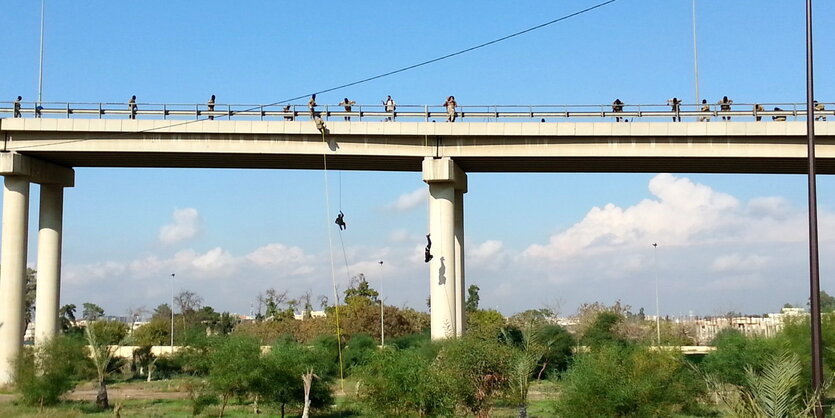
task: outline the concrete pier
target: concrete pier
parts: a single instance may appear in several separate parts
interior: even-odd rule
[[[427,157],[423,162],[423,179],[429,186],[429,215],[430,233],[433,243],[431,251],[434,257],[429,264],[430,273],[431,335],[432,339],[441,339],[462,335],[464,328],[463,290],[464,286],[463,249],[463,195],[466,191],[466,174],[449,158],[437,158]]]

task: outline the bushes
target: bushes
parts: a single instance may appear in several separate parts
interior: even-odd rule
[[[698,401],[705,392],[704,382],[686,365],[679,354],[655,351],[640,347],[614,345],[602,346],[585,354],[578,355],[572,368],[565,374],[563,391],[554,411],[560,416],[568,417],[587,416],[627,417],[670,416],[675,413],[692,411],[698,407]]]
[[[745,368],[750,367],[756,372],[760,372],[768,359],[778,352],[778,344],[776,340],[757,337],[747,337],[738,331],[731,329],[726,329],[717,334],[712,343],[717,349],[706,356],[701,365],[702,369],[723,382],[740,386],[746,383]]]
[[[18,391],[22,394],[23,402],[29,405],[51,405],[57,403],[61,395],[73,389],[77,381],[88,375],[86,350],[82,341],[64,336],[56,336],[44,345],[32,349],[27,348],[22,351],[15,364],[15,385]]]

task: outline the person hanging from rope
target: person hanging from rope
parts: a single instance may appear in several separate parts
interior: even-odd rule
[[[326,126],[324,120],[317,114],[314,118],[314,122],[317,129],[320,133],[325,134],[326,132]]]
[[[430,234],[426,235],[427,240],[427,244],[425,248],[425,262],[428,263],[433,257],[434,256],[430,253],[432,242],[431,244]]]
[[[336,224],[338,225],[340,230],[344,230],[347,229],[346,223],[345,223],[344,219],[344,215],[341,210],[336,218],[335,223]]]

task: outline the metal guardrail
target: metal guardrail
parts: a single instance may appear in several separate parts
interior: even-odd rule
[[[480,105],[455,107],[457,120],[464,119],[471,122],[486,122],[509,120],[547,121],[577,119],[612,119],[625,121],[663,118],[695,120],[733,120],[741,117],[747,120],[767,118],[786,120],[806,116],[805,103],[759,103],[766,110],[756,111],[756,104],[734,103],[729,111],[721,109],[720,104],[680,104],[680,111],[672,111],[670,104],[622,104],[622,111],[614,112],[611,105]],[[214,104],[214,110],[209,110],[207,104],[177,104],[137,103],[136,117],[143,119],[197,120],[210,118],[244,120],[309,120],[312,115],[307,105],[276,105]],[[315,108],[315,114],[326,120],[378,121],[382,120],[440,122],[446,121],[448,114],[444,106],[414,105],[398,105],[395,112],[387,112],[383,105],[354,105],[347,112],[342,105],[322,105]],[[22,117],[111,119],[130,118],[132,112],[126,103],[100,103],[44,102],[39,105],[34,102],[21,102],[19,110]],[[826,120],[826,116],[835,116],[835,103],[820,103],[825,110],[815,110],[816,119]],[[14,102],[0,102],[0,117],[14,117]],[[701,111],[707,105],[709,110]]]

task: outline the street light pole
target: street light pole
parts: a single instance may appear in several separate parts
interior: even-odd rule
[[[656,307],[656,324],[657,344],[660,348],[660,315],[659,292],[659,283],[657,263],[657,243],[653,243],[654,263],[655,285]]]
[[[172,301],[170,309],[171,313],[170,341],[171,352],[173,355],[174,339],[174,283],[175,273],[171,273],[171,301]]]
[[[809,247],[810,267],[810,306],[812,369],[812,387],[813,391],[821,390],[823,383],[823,369],[820,303],[819,262],[816,187],[815,152],[814,123],[814,93],[813,62],[812,23],[812,0],[806,0],[806,16],[807,104],[808,174]],[[824,416],[821,404],[817,402],[815,408],[815,416],[820,418]]]
[[[40,48],[39,71],[39,78],[37,104],[36,106],[41,106],[42,98],[43,67],[44,47],[44,23],[45,0],[42,0],[41,5],[41,11],[40,34]]]
[[[381,329],[381,346],[385,346],[384,322],[384,313],[383,290],[383,276],[382,271],[383,265],[383,261],[379,261],[380,269],[380,307]]]
[[[697,48],[697,44],[696,17],[696,0],[692,0],[692,15],[693,37],[694,68],[695,90],[696,99],[695,103],[700,104],[699,85],[698,58]]]

